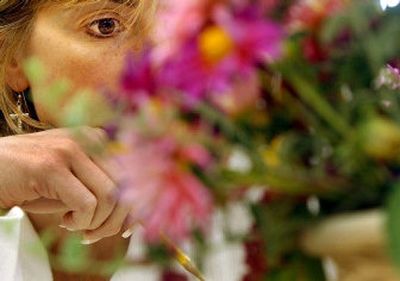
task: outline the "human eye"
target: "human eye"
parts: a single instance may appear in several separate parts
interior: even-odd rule
[[[87,24],[86,29],[86,33],[91,36],[98,38],[108,38],[113,37],[124,30],[125,28],[124,26],[119,19],[116,18],[111,16],[104,16],[104,17],[96,19]]]

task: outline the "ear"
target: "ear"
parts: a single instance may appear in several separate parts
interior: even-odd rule
[[[5,79],[7,84],[13,91],[18,92],[22,92],[30,86],[27,78],[23,70],[22,63],[16,59],[14,58],[6,67]]]

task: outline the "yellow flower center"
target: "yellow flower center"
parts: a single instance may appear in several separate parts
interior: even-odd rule
[[[217,63],[228,55],[232,51],[234,47],[234,43],[232,39],[228,33],[222,28],[218,26],[211,26],[203,31],[199,38],[199,46],[201,53],[206,61],[212,63]]]

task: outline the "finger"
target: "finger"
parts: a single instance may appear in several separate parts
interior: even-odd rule
[[[100,128],[89,128],[86,130],[82,130],[81,133],[87,144],[86,148],[91,147],[91,150],[90,148],[86,150],[91,160],[112,180],[116,183],[117,181],[117,176],[118,169],[116,163],[112,159],[107,151],[106,146],[109,139],[106,132]]]
[[[93,155],[89,158],[106,174],[115,184],[118,182],[118,168],[117,166],[110,157]]]
[[[86,132],[85,137],[87,142],[93,143],[91,144],[92,149],[87,150],[90,159],[111,179],[115,182],[117,182],[116,176],[118,171],[118,169],[116,165],[111,158],[109,153],[106,148],[107,148],[107,143],[109,139],[106,133],[103,129],[97,128],[89,128],[92,130]],[[93,149],[93,147],[96,148],[98,149]]]
[[[20,207],[25,211],[30,213],[39,214],[52,214],[56,213],[67,212],[68,211],[68,207],[62,202],[58,200],[54,200],[50,199],[41,198],[36,200],[27,202],[21,205]]]
[[[62,224],[70,229],[78,230],[87,229],[90,225],[93,219],[97,205],[97,199],[85,185],[69,171],[63,175],[58,177],[54,181],[56,188],[56,192],[59,197],[58,199],[66,205],[70,211],[64,215]]]
[[[127,217],[124,222],[122,229],[123,233],[122,232],[122,237],[126,239],[130,237],[135,231],[140,224],[140,221],[135,217],[131,215],[133,213],[131,212]]]
[[[95,230],[85,231],[84,236],[84,244],[91,244],[92,241],[97,241],[103,238],[113,236],[118,234],[121,230],[127,217],[131,210],[131,207],[125,204],[118,204],[113,212],[110,216],[105,223]]]
[[[96,155],[101,156],[104,154],[106,146],[108,139],[107,135],[105,131],[99,128],[81,127],[72,132],[72,136],[81,146],[89,156]]]
[[[97,207],[92,221],[88,229],[95,229],[104,223],[113,210],[117,202],[117,189],[115,184],[110,177],[105,174],[97,165],[82,152],[82,155],[77,155],[76,161],[73,161],[72,166],[72,171],[76,176],[91,192],[97,198]]]

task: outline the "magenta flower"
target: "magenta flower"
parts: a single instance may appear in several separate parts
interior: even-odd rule
[[[268,13],[275,10],[277,7],[280,1],[278,0],[259,0],[260,3],[262,8]]]
[[[160,74],[163,84],[172,89],[177,89],[186,94],[186,99],[190,102],[204,99],[210,95],[232,91],[232,87],[238,79],[249,80],[259,64],[264,64],[280,57],[281,53],[284,34],[282,28],[277,24],[265,19],[263,15],[257,11],[257,6],[251,6],[233,12],[226,6],[217,5],[214,10],[214,23],[205,27],[198,37],[189,39],[182,47],[179,53],[167,60]]]
[[[128,104],[135,108],[141,104],[145,100],[156,93],[158,89],[157,78],[156,70],[154,68],[151,57],[151,52],[148,48],[139,56],[135,56],[132,54],[127,57],[125,67],[121,77],[121,90],[122,99]]]
[[[224,92],[217,95],[212,95],[212,101],[221,111],[230,116],[235,116],[239,115],[247,110],[257,107],[257,103],[260,99],[261,94],[260,89],[260,82],[258,78],[258,74],[254,71],[249,75],[247,79],[240,79],[232,84],[233,86],[229,90]]]
[[[160,240],[160,234],[164,234],[176,241],[181,241],[188,237],[194,229],[199,229],[205,231],[212,211],[212,200],[209,191],[199,179],[192,174],[188,164],[205,165],[210,158],[207,154],[206,150],[194,145],[183,147],[172,137],[163,137],[147,138],[139,135],[135,130],[128,132],[124,132],[120,139],[127,148],[127,152],[117,157],[116,161],[120,166],[119,178],[121,183],[121,197],[123,201],[133,206],[132,216],[135,221],[141,222],[144,227],[148,241],[155,242]]]
[[[167,88],[172,89],[181,93],[185,104],[193,104],[205,98],[207,93],[212,92],[219,92],[224,91],[229,87],[230,77],[234,68],[230,61],[226,61],[213,65],[206,63],[201,56],[198,44],[196,40],[192,40],[182,47],[180,54],[169,59],[165,64],[160,75],[162,82]]]
[[[280,58],[284,37],[283,27],[265,18],[262,3],[249,3],[237,1],[236,5],[222,4],[207,5],[211,7],[207,15],[203,14],[207,1],[200,5],[200,1],[192,0],[182,6],[190,10],[202,11],[196,17],[196,23],[179,33],[179,45],[177,50],[160,60],[157,48],[145,53],[141,59],[129,59],[122,84],[128,99],[133,104],[144,97],[154,95],[167,97],[173,95],[178,95],[182,104],[191,106],[200,101],[204,101],[216,95],[234,93],[239,92],[234,88],[238,85],[251,84],[252,89],[258,86],[258,81],[253,80],[254,74],[259,66]],[[176,37],[171,35],[170,41]]]
[[[180,47],[187,39],[197,33],[202,27],[207,19],[206,8],[208,1],[202,0],[187,0],[183,1],[179,0],[160,0],[159,12],[156,19],[156,30],[154,38],[156,43],[155,54],[156,61],[161,61],[179,52]]]
[[[216,23],[224,27],[232,37],[235,44],[235,49],[233,56],[240,61],[239,67],[248,67],[257,63],[264,63],[279,59],[282,53],[284,34],[282,26],[266,18],[262,12],[262,8],[257,5],[248,5],[233,12],[222,6],[216,7],[214,15]]]

